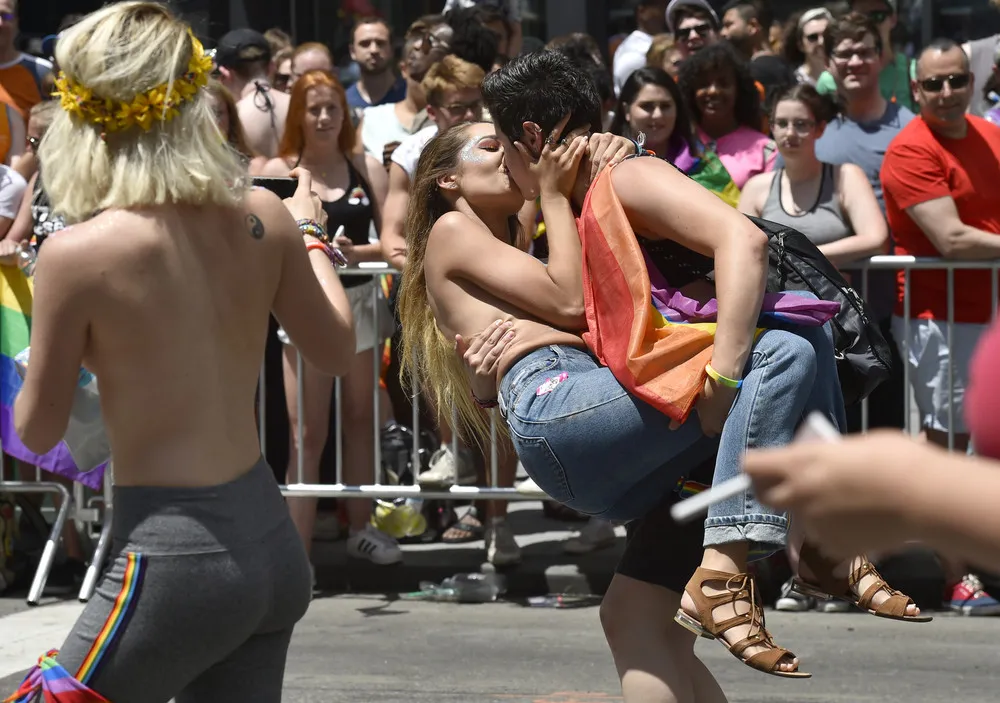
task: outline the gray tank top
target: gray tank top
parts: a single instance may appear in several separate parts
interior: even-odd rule
[[[840,240],[853,234],[849,225],[843,215],[835,189],[834,165],[824,163],[821,181],[820,190],[816,201],[810,209],[801,215],[795,216],[786,212],[781,202],[781,181],[784,169],[776,169],[770,190],[761,212],[761,218],[791,227],[799,231],[817,246]]]

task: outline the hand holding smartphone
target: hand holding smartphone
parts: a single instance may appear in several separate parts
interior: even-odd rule
[[[751,481],[747,475],[740,473],[739,475],[707,490],[679,502],[671,507],[671,515],[677,523],[685,523],[706,512],[709,507],[750,489]],[[804,421],[795,436],[794,442],[811,441],[838,442],[841,436],[835,427],[820,413],[814,411]]]

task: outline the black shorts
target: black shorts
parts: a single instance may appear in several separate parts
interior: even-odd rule
[[[615,572],[640,581],[666,588],[681,595],[694,571],[702,562],[704,533],[704,519],[695,519],[685,524],[676,523],[670,515],[670,507],[682,499],[679,492],[674,492],[644,517],[626,524],[627,533],[625,550]],[[689,477],[690,481],[706,486],[711,484],[715,461],[714,456],[696,469]]]

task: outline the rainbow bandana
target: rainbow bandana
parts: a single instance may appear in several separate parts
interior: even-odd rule
[[[593,182],[577,223],[582,245],[585,305],[588,329],[583,338],[601,363],[608,367],[626,390],[680,423],[686,420],[705,384],[705,368],[712,356],[718,309],[716,299],[704,304],[689,298],[667,284],[661,273],[650,265],[613,188],[609,168]],[[838,312],[840,304],[783,293],[765,295],[758,334],[772,324],[822,325]]]
[[[84,703],[110,703],[106,699],[81,683],[57,663],[56,658],[57,651],[53,650],[41,657],[37,666],[32,669],[14,694],[4,700],[4,703]]]
[[[3,452],[16,459],[81,483],[95,490],[101,490],[103,486],[104,465],[86,473],[81,471],[74,461],[67,446],[61,442],[54,448],[44,455],[35,454],[26,448],[15,431],[13,412],[14,401],[22,385],[21,379],[16,369],[14,357],[29,346],[33,291],[33,283],[18,267],[0,266],[0,442]]]

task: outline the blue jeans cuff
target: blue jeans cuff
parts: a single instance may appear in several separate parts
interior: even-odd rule
[[[744,542],[751,543],[751,553],[772,553],[785,548],[786,542],[788,522],[784,516],[769,515],[753,516],[744,515],[737,518],[732,517],[708,518],[705,523],[704,547],[709,547]]]

